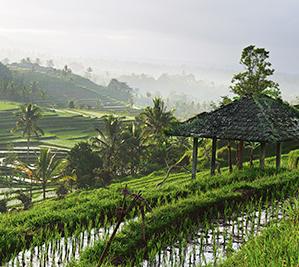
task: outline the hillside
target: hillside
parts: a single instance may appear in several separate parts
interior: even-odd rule
[[[39,138],[33,138],[33,141],[31,150],[40,145],[46,145],[66,148],[70,148],[75,144],[81,141],[87,140],[96,134],[95,128],[101,128],[103,123],[101,117],[108,113],[88,110],[66,109],[52,109],[43,107],[42,112],[43,116],[39,124],[46,134]],[[18,154],[22,154],[22,150],[26,155],[26,140],[22,137],[20,132],[14,134],[10,131],[15,127],[16,119],[16,112],[18,111],[19,103],[7,102],[0,102],[0,158],[2,153],[7,152],[8,146],[14,146],[14,150],[18,149]],[[126,117],[126,119],[132,119],[132,117]],[[121,113],[122,117],[125,114]]]
[[[124,107],[129,104],[131,97],[131,88],[120,82],[114,79],[111,82],[107,87],[96,84],[88,79],[74,73],[66,66],[61,70],[50,67],[46,67],[31,63],[32,62],[24,62],[20,63],[14,63],[6,66],[12,75],[8,76],[7,70],[3,71],[3,75],[12,79],[14,86],[1,86],[2,94],[1,99],[27,102],[29,101],[42,104],[66,106],[70,101],[74,101],[79,106],[104,107],[114,107],[119,108]],[[17,90],[19,92],[13,92]]]

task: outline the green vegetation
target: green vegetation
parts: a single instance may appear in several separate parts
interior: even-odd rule
[[[153,98],[153,104],[137,114],[133,112],[133,90],[125,84],[113,79],[107,87],[98,86],[89,80],[74,74],[67,64],[60,70],[53,68],[53,62],[49,61],[45,67],[40,66],[40,59],[33,63],[27,58],[18,63],[7,65],[0,64],[0,92],[3,99],[30,103],[22,105],[14,102],[0,102],[0,165],[3,175],[0,179],[0,244],[0,264],[11,266],[54,265],[85,266],[178,266],[222,263],[225,257],[230,257],[223,264],[240,265],[244,262],[247,266],[272,265],[277,262],[288,265],[299,264],[294,251],[298,249],[298,239],[289,235],[298,233],[298,194],[299,182],[297,130],[297,111],[288,114],[280,105],[278,84],[268,79],[274,72],[268,60],[268,51],[251,46],[244,48],[241,58],[245,71],[235,75],[232,81],[232,91],[241,99],[228,106],[232,99],[224,97],[222,103],[225,114],[217,111],[199,115],[183,123],[180,136],[194,137],[194,149],[192,154],[189,140],[183,137],[167,136],[178,122],[172,110],[168,110],[161,98]],[[252,109],[244,110],[235,117],[231,115],[242,106],[250,106],[259,111],[249,124]],[[277,155],[266,159],[265,144],[271,141],[276,145],[269,148],[269,155]],[[254,102],[255,96],[267,94],[265,102]],[[199,131],[209,124],[213,125],[211,132]],[[283,114],[275,125],[275,111]],[[271,245],[274,250],[272,257],[265,258],[265,253],[270,253]],[[192,180],[190,175],[191,153],[193,158],[192,165]],[[241,251],[235,256],[233,252],[242,245]],[[250,125],[240,133],[242,124]],[[284,152],[281,156],[281,142],[284,142]],[[264,116],[265,110],[259,106],[267,106],[268,113]],[[259,150],[259,169],[256,161],[258,149]],[[91,77],[92,68],[88,68],[87,76]],[[291,134],[287,133],[286,126],[291,127]],[[184,127],[188,127],[188,133],[184,135]],[[208,117],[217,112],[217,117]],[[200,122],[201,115],[206,118]],[[291,116],[291,121],[284,123]],[[275,238],[270,240],[272,233]]]
[[[32,63],[29,57],[19,63],[15,63],[5,66],[0,63],[0,78],[2,82],[0,87],[1,99],[6,100],[29,102],[33,102],[45,105],[53,104],[66,106],[69,101],[75,101],[75,105],[81,106],[100,107],[121,107],[126,110],[126,105],[131,104],[133,90],[125,84],[113,79],[110,84],[106,87],[98,85],[87,79],[73,73],[67,65],[61,70],[50,67],[44,67],[37,63]]]
[[[99,117],[95,116],[91,118],[87,115],[80,114],[80,112],[75,110],[61,109],[63,110],[58,109],[42,108],[42,114],[43,116],[39,123],[39,125],[43,130],[45,134],[41,137],[32,139],[34,142],[34,146],[39,144],[69,148],[78,142],[89,138],[95,135],[96,131],[95,130],[96,127],[101,127],[102,121],[100,118],[104,113],[99,113]],[[16,116],[18,105],[17,103],[4,102],[0,102],[0,147],[6,149],[7,145],[12,143],[16,146],[21,146],[26,143],[22,136],[17,132],[13,134],[11,133],[11,129],[15,127],[16,121]]]
[[[14,110],[18,108],[19,104],[20,103],[12,102],[0,102],[0,111],[6,110],[6,111],[10,110]]]
[[[292,169],[294,169],[298,168],[299,164],[299,149],[295,150],[294,150],[289,153],[288,167]]]
[[[208,203],[225,199],[231,199],[240,198],[242,194],[233,192],[238,189],[247,187],[254,188],[261,190],[278,187],[284,184],[292,185],[297,182],[298,172],[284,171],[279,176],[272,176],[275,171],[274,169],[264,173],[257,170],[252,170],[248,169],[241,172],[236,172],[230,175],[221,175],[210,178],[208,172],[204,172],[199,175],[197,180],[191,182],[189,174],[180,173],[172,175],[168,180],[166,184],[161,186],[158,191],[156,185],[164,178],[163,174],[158,175],[152,174],[145,177],[134,179],[127,179],[119,183],[112,184],[109,188],[104,188],[88,191],[76,192],[61,200],[48,200],[42,203],[34,205],[30,210],[21,212],[5,214],[1,215],[0,231],[1,257],[3,259],[29,245],[32,246],[48,240],[52,240],[57,235],[53,231],[60,233],[66,232],[69,234],[82,231],[94,227],[98,227],[111,225],[116,219],[117,213],[116,211],[122,202],[122,197],[119,190],[126,185],[131,189],[135,191],[142,190],[144,196],[149,202],[152,207],[166,206],[161,210],[157,207],[157,212],[163,216],[165,210],[170,211],[169,218],[181,218],[183,210],[186,214],[197,207],[196,202],[200,205],[209,199]],[[180,215],[171,215],[174,210],[180,211]],[[134,212],[128,216],[134,218]],[[181,209],[174,209],[175,206],[183,208]],[[49,234],[47,229],[52,229]],[[32,240],[32,234],[36,237]],[[138,236],[136,232],[136,241]]]
[[[298,187],[298,172],[290,172],[288,173],[282,173],[276,176],[266,176],[262,178],[251,181],[235,182],[203,193],[197,192],[195,195],[175,201],[170,201],[170,203],[156,208],[151,212],[146,215],[146,220],[145,227],[147,250],[154,249],[156,244],[165,238],[169,241],[169,230],[171,235],[177,234],[186,220],[199,216],[204,216],[205,211],[213,210],[214,214],[222,210],[223,203],[229,203],[232,209],[235,202],[242,202],[246,200],[247,190],[252,195],[260,196],[267,192],[289,192],[293,189]],[[111,247],[109,254],[109,259],[113,262],[117,259],[124,263],[136,260],[136,255],[140,255],[144,249],[142,246],[142,240],[141,236],[142,230],[142,226],[141,219],[135,222],[131,222],[126,226],[122,230],[115,238]],[[86,250],[81,257],[80,266],[94,266],[98,260],[105,244],[105,241],[101,240],[92,248]],[[174,233],[172,226],[176,229]]]
[[[281,93],[280,92],[278,83],[268,80],[269,76],[273,75],[275,70],[271,68],[272,64],[268,61],[269,55],[269,51],[267,51],[263,48],[258,48],[253,45],[244,48],[241,56],[240,63],[244,66],[245,70],[244,71],[234,75],[231,86],[232,92],[240,96],[244,96],[260,94],[264,94],[275,97],[279,97]]]
[[[263,231],[261,235],[250,240],[242,247],[240,251],[235,254],[225,261],[221,266],[225,267],[236,266],[248,267],[271,266],[298,266],[299,262],[298,254],[299,248],[299,205],[298,200],[293,205],[288,207],[288,216],[279,224],[273,224]]]

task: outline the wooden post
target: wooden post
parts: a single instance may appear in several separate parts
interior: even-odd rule
[[[216,163],[216,153],[217,145],[217,141],[216,137],[213,137],[212,142],[212,150],[211,165],[211,176],[214,176],[215,175]]]
[[[265,142],[261,142],[260,151],[260,169],[263,170],[265,169],[265,164],[266,148],[266,144]]]
[[[276,144],[276,171],[279,171],[280,170],[281,162],[281,144],[282,143],[278,142]]]
[[[243,167],[243,155],[244,141],[242,140],[240,140],[238,144],[238,168],[240,171]]]
[[[196,177],[197,168],[197,164],[198,148],[198,139],[199,138],[195,137],[193,139],[193,147],[192,164],[192,179],[195,179]]]
[[[233,170],[232,165],[232,154],[231,145],[231,141],[228,141],[227,147],[228,151],[228,161],[229,171],[231,174]]]

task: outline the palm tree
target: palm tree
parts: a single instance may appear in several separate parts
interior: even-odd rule
[[[134,122],[131,124],[127,125],[123,131],[122,130],[121,139],[122,139],[120,147],[120,159],[125,170],[125,171],[129,170],[131,175],[135,175],[138,170],[143,153],[146,148],[146,146],[144,143],[143,135],[142,134],[142,130],[140,126]]]
[[[39,127],[38,126],[37,124],[41,117],[41,111],[39,107],[35,105],[29,104],[25,105],[21,105],[20,111],[17,115],[17,119],[16,126],[13,130],[14,131],[21,130],[22,132],[23,137],[26,137],[27,143],[27,160],[29,160],[29,151],[31,138],[34,134],[37,137],[44,134],[43,130]]]
[[[41,112],[39,107],[35,105],[29,104],[25,105],[21,105],[20,110],[17,115],[17,119],[16,126],[13,130],[14,133],[16,131],[21,129],[23,137],[26,137],[27,143],[27,160],[29,163],[30,142],[33,135],[37,136],[37,137],[44,134],[43,130],[42,129],[38,127],[37,123],[41,117]],[[31,180],[30,185],[30,194],[32,198],[32,175],[30,179]]]
[[[160,139],[164,136],[164,132],[169,126],[170,128],[171,124],[175,122],[175,118],[172,112],[173,111],[167,111],[166,108],[164,101],[160,98],[154,98],[153,101],[154,106],[152,107],[146,107],[144,111],[140,115],[142,120],[144,123],[144,136],[147,138],[153,138],[157,140],[162,140]]]
[[[43,199],[47,198],[46,197],[46,187],[47,183],[51,180],[60,178],[67,164],[67,160],[59,160],[56,158],[56,154],[53,154],[50,149],[46,148],[42,148],[39,156],[34,164],[28,164],[21,162],[16,162],[16,168],[22,173],[30,179],[32,184],[32,180],[38,181],[42,184],[43,194]],[[31,187],[31,198],[32,196],[32,186]]]
[[[35,173],[36,178],[40,181],[41,181],[43,190],[43,199],[47,198],[46,197],[46,186],[49,180],[60,178],[62,173],[65,168],[67,164],[67,160],[58,160],[55,153],[53,154],[50,149],[46,148],[42,148],[44,149],[41,149],[40,154],[35,164],[36,168]]]
[[[110,175],[115,173],[118,156],[119,149],[121,142],[121,136],[123,121],[122,123],[122,118],[111,115],[107,115],[103,117],[104,126],[102,130],[97,128],[98,136],[91,139],[92,143],[95,148],[99,150],[103,156],[103,162],[104,168],[108,173]]]

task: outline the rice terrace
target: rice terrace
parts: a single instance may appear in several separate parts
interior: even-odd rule
[[[280,19],[295,18],[296,5],[290,1],[280,4],[274,2],[268,12],[266,3],[256,3],[272,28],[257,22],[261,14],[250,5],[233,0],[216,3],[205,1],[146,1],[73,1],[71,6],[57,0],[42,2],[13,0],[5,3],[0,18],[3,26],[0,30],[0,126],[0,267],[95,267],[106,266],[181,267],[219,266],[260,267],[299,266],[299,77],[296,71],[297,66],[295,41],[289,43],[288,34],[296,37],[298,27],[277,26],[276,11],[284,8],[288,15],[281,15]],[[260,33],[267,29],[268,39],[262,39]],[[285,47],[276,38],[284,39]],[[226,22],[218,20],[225,15]],[[232,36],[224,42],[224,36]]]

